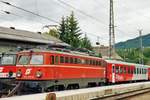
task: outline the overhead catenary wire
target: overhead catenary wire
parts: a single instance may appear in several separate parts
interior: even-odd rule
[[[83,15],[88,17],[92,19],[93,20],[97,21],[104,25],[104,23],[100,20],[95,17],[94,17],[89,14],[88,14],[85,12],[79,9],[78,9],[71,5],[62,0],[56,0],[59,2],[77,11]]]
[[[43,16],[39,14],[33,12],[20,7],[14,5],[8,2],[7,2],[0,0],[0,2],[5,4],[16,8],[29,13],[42,18],[50,21],[55,23],[59,24],[59,22],[50,18]]]

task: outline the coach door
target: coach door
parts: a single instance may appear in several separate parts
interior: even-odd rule
[[[116,65],[112,64],[112,83],[115,83],[115,66]]]

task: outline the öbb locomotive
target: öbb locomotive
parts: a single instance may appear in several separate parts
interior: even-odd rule
[[[0,93],[6,93],[13,88],[14,88],[14,85],[12,84],[15,84],[16,72],[16,66],[17,54],[13,52],[9,53],[11,52],[7,53],[2,53],[0,57],[1,58],[0,61]]]
[[[131,82],[149,80],[150,78],[150,70],[149,66],[145,65],[136,64],[119,61],[111,60],[107,60],[97,57],[90,56],[86,54],[76,53],[78,52],[72,52],[50,51],[39,50],[37,51],[29,50],[27,51],[23,51],[18,53],[18,56],[16,68],[16,79],[19,81],[30,83],[35,83],[37,84],[33,86],[41,87],[41,91],[51,91],[69,89],[75,89],[87,87],[92,87],[99,86],[105,84],[117,83],[126,82]]]

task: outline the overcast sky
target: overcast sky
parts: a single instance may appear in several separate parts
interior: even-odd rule
[[[108,45],[108,34],[109,12],[109,0],[62,0],[65,2],[71,5],[77,9],[84,11],[84,12],[93,17],[93,19],[88,17],[73,9],[65,5],[64,5],[57,0],[5,0],[3,1],[8,1],[12,4],[23,8],[39,14],[43,16],[45,16],[57,21],[60,21],[62,16],[67,16],[72,12],[70,11],[74,11],[75,15],[76,19],[77,18],[82,31],[87,33],[88,36],[94,45],[94,41],[95,43],[97,39],[96,35],[100,37],[100,43],[106,45]],[[149,29],[150,23],[150,0],[114,0],[115,20],[115,24],[116,28],[115,31],[116,38],[116,42],[124,41],[138,36],[138,29],[143,29],[143,33],[144,35],[150,33],[150,27]],[[14,14],[12,15],[8,15],[0,11],[0,26],[9,27],[13,26],[17,29],[21,29],[26,30],[37,32],[38,31],[44,31],[43,26],[53,24],[51,25],[55,25],[56,23],[49,21],[33,15],[17,9],[4,4],[0,3],[0,10],[4,10],[9,11]]]

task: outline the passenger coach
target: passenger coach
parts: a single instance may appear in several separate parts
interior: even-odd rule
[[[106,60],[107,64],[106,74],[107,78],[107,82],[112,83],[127,82],[133,82],[137,81],[148,80],[148,76],[150,76],[150,70],[148,75],[148,72],[149,66],[145,65],[143,65],[131,63],[124,62],[120,61],[110,60]]]

